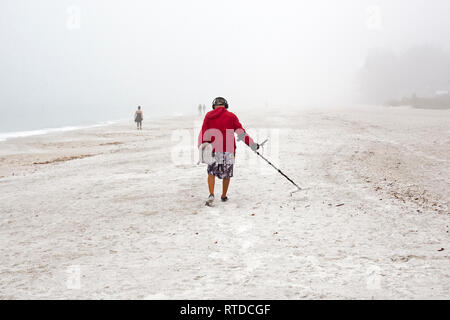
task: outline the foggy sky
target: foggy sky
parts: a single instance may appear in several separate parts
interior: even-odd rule
[[[136,105],[142,105],[146,114],[194,113],[199,102],[208,105],[215,96],[225,96],[236,110],[262,107],[297,107],[348,102],[354,101],[356,94],[355,72],[363,65],[369,51],[380,46],[400,53],[415,45],[433,45],[446,50],[450,50],[450,0],[324,1],[217,1],[213,0],[189,1],[124,1],[0,0],[0,132],[11,119],[26,114],[37,119],[44,114],[50,118],[83,119],[108,120],[132,114]],[[78,29],[77,9],[80,13]]]

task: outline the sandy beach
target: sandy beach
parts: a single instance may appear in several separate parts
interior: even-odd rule
[[[184,116],[152,120],[150,115],[145,119],[142,131],[137,131],[133,122],[124,122],[100,127],[6,140],[0,143],[0,299],[7,299],[298,299],[449,299],[450,285],[450,186],[450,110],[426,110],[401,107],[355,107],[350,108],[258,115],[242,113],[240,120],[260,141],[269,136],[266,155],[305,190],[291,195],[292,185],[248,150],[242,143],[238,145],[235,170],[229,193],[230,201],[211,208],[203,206],[207,195],[206,166],[196,164],[196,140],[201,118]],[[220,193],[220,184],[216,184],[216,198]]]

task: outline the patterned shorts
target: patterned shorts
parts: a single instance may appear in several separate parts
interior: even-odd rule
[[[212,157],[213,155],[214,162],[208,165],[207,169],[208,175],[214,175],[220,179],[229,178],[233,177],[234,155],[234,153],[228,152],[213,152]]]

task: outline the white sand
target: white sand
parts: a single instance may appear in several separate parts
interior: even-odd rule
[[[292,186],[277,173],[263,163],[254,164],[255,155],[251,155],[241,143],[238,147],[237,162],[229,193],[230,201],[209,209],[202,204],[207,195],[206,168],[192,163],[178,164],[171,160],[172,147],[180,142],[172,141],[172,130],[183,128],[193,135],[193,128],[201,120],[186,117],[144,122],[144,131],[138,132],[128,123],[56,134],[15,139],[0,143],[0,299],[33,298],[170,298],[220,298],[225,299],[248,298],[300,299],[325,298],[450,298],[450,280],[449,189],[450,111],[397,108],[357,108],[325,112],[317,111],[271,116],[239,115],[246,128],[279,128],[279,164],[286,173],[308,190],[289,196]],[[271,145],[276,145],[276,136],[272,135]],[[81,276],[78,289],[77,271]]]

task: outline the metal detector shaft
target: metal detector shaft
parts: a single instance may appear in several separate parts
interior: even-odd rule
[[[282,175],[290,182],[295,186],[299,189],[297,190],[302,190],[302,188],[301,188],[292,180],[279,169],[273,165],[270,161],[263,156],[257,151],[254,152],[259,156],[275,169]]]

